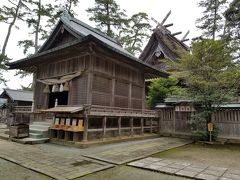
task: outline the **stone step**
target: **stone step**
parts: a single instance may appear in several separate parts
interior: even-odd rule
[[[35,129],[44,130],[48,130],[50,126],[41,125],[37,124],[31,124],[29,127],[29,129]]]
[[[40,139],[44,137],[43,136],[42,134],[33,133],[29,133],[29,137],[32,138]]]
[[[43,135],[41,136],[45,138],[46,136],[47,138],[49,134],[48,130],[44,130],[32,128],[29,130],[30,132],[31,133]]]
[[[11,139],[12,141],[24,144],[41,144],[49,141],[49,138],[42,138],[38,139],[34,138],[27,137],[29,138],[25,138],[19,139],[13,138]]]

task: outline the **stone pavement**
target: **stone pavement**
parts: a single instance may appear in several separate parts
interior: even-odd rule
[[[157,171],[164,173],[180,176],[192,178],[197,179],[216,180],[220,179],[221,180],[239,180],[240,178],[240,171],[238,170],[233,170],[221,167],[209,166],[205,164],[195,164],[186,162],[182,162],[174,160],[166,159],[164,159],[149,157],[136,161],[132,162],[128,164],[130,166],[137,167],[150,170]]]
[[[4,140],[0,140],[0,158],[10,161],[19,165],[56,179],[73,179],[79,177],[115,166],[114,164],[122,164],[126,162],[130,162],[137,159],[144,158],[154,153],[184,145],[191,142],[191,141],[175,138],[168,138],[163,137],[144,140],[124,142],[112,144],[109,144],[82,149],[52,144],[49,143],[36,145],[26,145]]]
[[[51,152],[47,152],[32,145],[24,145],[6,141],[0,139],[0,158],[10,161],[27,168],[41,173],[49,176],[53,178],[61,180],[62,179],[71,179],[75,178],[98,171],[113,167],[113,165],[83,157],[81,154],[76,155],[76,153],[72,156],[70,155],[66,156],[62,156],[62,154],[58,154],[53,151]]]
[[[103,161],[110,163],[119,165],[122,164],[135,160],[146,157],[150,155],[170,149],[185,145],[190,143],[193,141],[188,140],[175,138],[161,137],[162,138],[157,138],[146,140],[137,141],[128,143],[127,142],[121,143],[115,146],[111,146],[111,148],[100,150],[102,149],[97,149],[98,151],[93,153],[91,152],[83,153],[84,156],[87,157]]]

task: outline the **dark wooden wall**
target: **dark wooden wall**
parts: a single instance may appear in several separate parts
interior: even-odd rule
[[[97,51],[97,47],[90,43],[84,50],[74,51],[72,57],[65,58],[60,56],[58,59],[49,59],[47,63],[43,63],[38,66],[37,75],[37,79],[58,78],[64,75],[71,74],[71,73],[83,71],[82,75],[73,79],[70,83],[70,89],[68,97],[68,105],[76,105],[89,104],[105,106],[139,109],[145,109],[145,88],[143,71],[132,65],[131,66],[131,61],[122,56],[118,56],[112,52],[110,53],[103,49]],[[43,91],[45,85],[38,82],[36,83],[35,98],[35,106],[38,109],[44,109],[48,107],[48,94],[44,94]]]
[[[92,87],[92,105],[98,105],[109,106],[127,108],[140,109],[144,108],[145,95],[144,86],[144,77],[143,73],[139,70],[132,67],[124,63],[120,63],[116,59],[109,58],[103,55],[95,55],[93,58],[93,69],[92,74],[93,72]]]
[[[86,104],[87,102],[87,83],[88,85],[87,71],[89,67],[89,55],[84,55],[86,56],[76,56],[69,58],[57,60],[53,60],[49,63],[45,63],[41,64],[38,68],[37,79],[56,78],[58,78],[64,75],[65,75],[78,72],[82,72],[82,75],[73,79],[70,83],[68,103],[70,105]],[[35,108],[38,109],[46,109],[48,106],[48,94],[43,93],[43,90],[45,86],[43,83],[37,82],[36,81],[35,96]]]

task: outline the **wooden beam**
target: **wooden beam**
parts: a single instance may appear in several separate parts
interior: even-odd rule
[[[190,32],[189,30],[188,30],[181,40],[181,41],[185,40],[188,35]]]
[[[164,25],[165,28],[173,26],[173,23],[168,24]]]
[[[172,36],[174,36],[178,35],[182,33],[180,30],[179,32],[173,33],[172,32]]]
[[[88,118],[87,114],[84,114],[84,128],[83,137],[83,141],[87,141],[88,139]]]
[[[118,135],[121,136],[121,117],[118,117]]]
[[[160,24],[162,27],[163,25],[170,15],[171,14],[171,10],[170,10]]]
[[[181,42],[185,42],[190,40],[188,39],[185,39],[181,40]]]

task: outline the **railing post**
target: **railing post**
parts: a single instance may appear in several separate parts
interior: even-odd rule
[[[144,120],[145,119],[141,118],[141,134],[144,134]]]
[[[132,136],[133,134],[133,117],[131,117],[130,120],[131,133]]]
[[[118,135],[121,136],[121,117],[118,117]]]
[[[152,119],[154,118],[150,118],[150,133],[152,133]]]
[[[105,115],[103,118],[102,128],[103,126],[103,138],[105,138],[106,134],[106,125],[107,117]]]
[[[87,114],[84,114],[84,130],[83,137],[83,141],[87,141],[88,139],[88,118]]]

